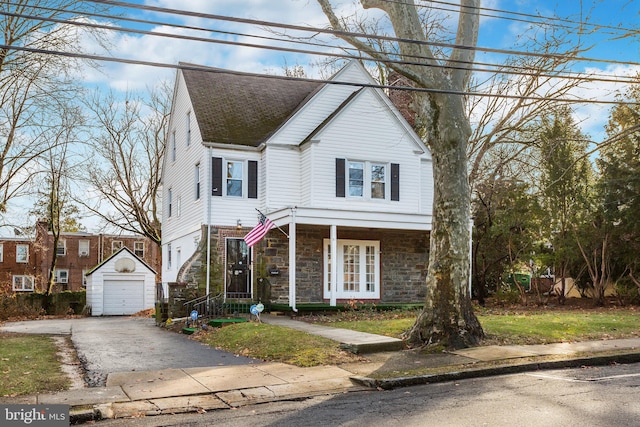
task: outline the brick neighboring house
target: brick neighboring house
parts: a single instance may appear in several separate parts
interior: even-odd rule
[[[160,248],[151,240],[142,236],[94,234],[85,232],[61,233],[57,248],[53,248],[53,235],[47,231],[47,222],[37,222],[35,229],[35,238],[22,236],[0,238],[0,293],[23,292],[46,292],[49,269],[51,264],[53,250],[57,250],[58,254],[55,273],[56,281],[54,292],[67,290],[76,291],[84,289],[86,283],[83,275],[122,247],[127,247],[156,271],[160,271],[161,261]],[[156,279],[158,283],[161,279],[159,273]]]

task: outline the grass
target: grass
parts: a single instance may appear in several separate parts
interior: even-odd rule
[[[24,335],[0,334],[0,339],[3,343],[0,347],[0,374],[2,378],[0,382],[0,396],[9,397],[37,393],[58,391],[68,388],[69,380],[61,369],[61,364],[57,355],[57,348],[52,338],[38,335]]]
[[[632,337],[639,336],[640,313],[633,310],[618,309],[603,313],[579,311],[556,311],[523,313],[477,313],[487,336],[482,345],[499,344],[530,344]],[[243,323],[198,333],[196,339],[211,346],[230,352],[264,360],[277,361],[304,367],[331,364],[336,364],[356,361],[359,357],[340,350],[336,342],[292,329],[260,323]],[[401,338],[403,332],[411,327],[416,317],[417,311],[391,312],[380,312],[368,311],[359,313],[349,312],[336,313],[324,316],[306,316],[304,320],[336,327]]]
[[[608,339],[639,336],[638,327],[640,323],[640,315],[637,311],[620,309],[604,313],[579,311],[557,311],[513,314],[490,314],[476,313],[487,336],[485,344],[536,344],[569,341]],[[415,319],[415,313],[409,313],[407,316],[385,320],[361,320],[335,321],[329,322],[330,326],[401,338],[402,333],[411,327]]]
[[[210,346],[237,354],[264,360],[276,361],[303,367],[334,364],[358,360],[358,357],[339,349],[338,343],[331,340],[288,328],[260,323],[238,323],[199,333],[195,336],[196,339]]]

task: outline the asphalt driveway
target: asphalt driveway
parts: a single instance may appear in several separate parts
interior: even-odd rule
[[[189,339],[188,336],[168,331],[156,326],[154,319],[129,317],[90,317],[74,319],[54,319],[14,322],[6,323],[0,327],[0,331],[39,334],[71,335],[71,339],[86,372],[86,380],[89,386],[103,386],[109,373],[180,368],[243,365],[261,363],[261,361],[218,350]]]

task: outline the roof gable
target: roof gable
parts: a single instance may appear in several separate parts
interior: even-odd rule
[[[148,265],[144,260],[139,257],[128,248],[124,245],[121,249],[113,253],[108,257],[85,274],[86,277],[92,274],[109,262],[111,260],[118,256],[124,251],[128,252],[128,254],[132,256],[136,261],[138,261],[151,272],[155,275],[156,274],[155,270]]]
[[[322,83],[235,72],[226,70],[181,64],[183,77],[204,142],[258,146],[272,135],[283,123],[321,87]]]

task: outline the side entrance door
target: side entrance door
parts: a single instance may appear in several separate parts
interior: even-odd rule
[[[251,256],[250,252],[251,250],[243,239],[227,238],[226,243],[226,298],[251,298],[251,276],[249,267]]]

